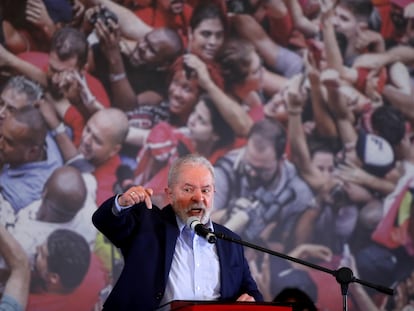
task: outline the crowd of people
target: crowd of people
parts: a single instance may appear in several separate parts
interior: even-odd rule
[[[29,0],[16,3],[4,0],[0,5],[0,240],[1,263],[2,279],[3,303],[28,311],[77,310],[98,311],[118,278],[124,263],[120,250],[92,226],[92,214],[109,198],[138,185],[152,189],[152,202],[161,208],[167,204],[168,172],[175,159],[188,154],[200,154],[213,164],[215,175],[215,199],[211,217],[213,221],[230,229],[246,241],[332,269],[348,265],[359,279],[394,289],[397,294],[389,296],[358,284],[350,284],[349,307],[351,311],[368,310],[406,311],[414,308],[414,129],[413,89],[414,85],[414,0]],[[331,275],[250,249],[245,250],[251,272],[265,301],[273,301],[284,288],[300,289],[309,296],[319,310],[342,310],[340,286]],[[13,291],[14,286],[21,286],[20,293]]]

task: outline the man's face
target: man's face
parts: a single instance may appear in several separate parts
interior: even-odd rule
[[[47,261],[48,255],[48,251],[47,244],[46,242],[36,247],[36,252],[34,260],[31,281],[31,286],[33,291],[40,290],[46,291],[48,288],[47,284],[48,284],[49,275]]]
[[[351,39],[355,38],[357,34],[357,29],[358,23],[356,17],[347,9],[339,5],[335,8],[335,15],[332,21],[336,32],[343,34],[348,40]]]
[[[279,92],[275,93],[269,101],[265,104],[264,108],[264,112],[267,117],[274,118],[284,123],[287,122],[287,111],[288,89],[288,85],[285,85]],[[289,83],[290,79],[288,82]]]
[[[266,186],[273,181],[278,169],[278,160],[273,146],[268,143],[265,139],[258,135],[254,135],[248,139],[241,164],[243,169],[244,174],[247,178],[249,185],[252,189],[256,189],[262,185]]]
[[[199,94],[198,80],[192,78],[189,80],[186,78],[184,70],[180,70],[175,73],[169,87],[168,94],[169,104],[169,108],[171,113],[177,116],[182,116],[189,115],[193,109],[197,101]]]
[[[324,179],[329,180],[332,176],[332,174],[334,170],[334,155],[335,154],[324,151],[319,151],[315,152],[312,158],[312,163],[321,173]]]
[[[78,65],[78,61],[77,57],[73,57],[68,59],[64,61],[61,60],[56,53],[52,51],[49,56],[49,60],[47,73],[48,85],[48,89],[54,98],[58,99],[63,97],[63,92],[61,91],[61,87],[64,77],[64,73],[68,71],[80,71]]]
[[[210,217],[211,212],[213,208],[214,194],[214,182],[213,177],[207,167],[187,164],[181,167],[180,171],[175,184],[166,190],[167,195],[169,200],[172,205],[175,212],[185,224],[189,217],[195,216],[199,218],[202,223],[206,223]]]
[[[170,56],[175,52],[173,47],[169,39],[162,30],[157,30],[149,32],[142,40],[137,43],[135,48],[130,55],[129,58],[131,64],[136,67],[143,65],[162,65],[171,58]]]
[[[245,79],[245,84],[250,90],[255,91],[260,89],[262,85],[263,79],[263,67],[262,62],[258,54],[255,51],[251,53],[251,61],[248,74]]]
[[[25,163],[29,161],[29,154],[31,147],[26,144],[27,138],[29,134],[27,127],[23,124],[19,122],[11,116],[4,120],[1,128],[0,143],[0,162],[9,164],[13,167]]]
[[[191,52],[197,55],[206,60],[212,60],[216,56],[217,52],[223,44],[224,38],[224,28],[219,18],[204,19],[191,33]]]
[[[118,144],[114,144],[112,139],[113,135],[113,125],[103,120],[98,115],[94,114],[88,121],[83,130],[81,140],[79,147],[79,150],[82,155],[95,166],[98,166],[105,162],[115,154],[119,151]]]
[[[3,91],[0,95],[0,129],[3,122],[3,120],[7,118],[14,111],[23,107],[27,106],[27,95],[23,93],[18,93],[15,89],[11,88],[7,88],[3,90]]]

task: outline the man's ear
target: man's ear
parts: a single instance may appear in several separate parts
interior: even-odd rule
[[[48,284],[50,284],[53,288],[57,288],[60,287],[61,282],[60,280],[60,276],[56,273],[52,272],[48,272],[47,276]]]
[[[172,202],[172,191],[169,187],[165,187],[167,188],[164,188],[164,191],[166,195],[169,202]]]
[[[37,161],[39,160],[39,157],[43,149],[43,146],[35,145],[33,146],[31,146],[25,153],[26,156],[25,157],[28,162]]]

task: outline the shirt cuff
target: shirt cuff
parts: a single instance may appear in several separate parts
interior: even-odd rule
[[[117,194],[115,197],[114,203],[113,205],[112,212],[117,216],[124,210],[129,208],[133,206],[134,205],[124,206],[119,205],[118,200],[118,199],[121,194]]]

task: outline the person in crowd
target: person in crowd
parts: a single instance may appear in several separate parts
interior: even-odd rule
[[[29,293],[31,272],[30,269],[29,259],[22,247],[7,230],[3,225],[0,225],[0,254],[4,259],[10,272],[9,276],[6,282],[0,301],[0,310],[19,311],[26,310],[26,307]]]
[[[42,88],[38,84],[24,76],[18,75],[9,78],[5,83],[0,94],[0,128],[4,120],[11,115],[14,111],[26,106],[37,107],[44,93]],[[57,148],[56,143],[53,138],[57,130],[53,128],[54,129],[49,130],[46,139],[46,148],[52,152],[56,153]],[[66,130],[66,128],[61,126],[60,130]]]
[[[13,76],[5,82],[2,88],[0,96],[0,126],[7,117],[16,110],[24,106],[35,106],[36,102],[43,96],[43,90],[39,85],[23,76]]]
[[[409,94],[411,90],[409,79],[409,71],[403,64],[398,61],[391,64],[387,67],[378,67],[376,71],[370,68],[366,68],[364,64],[356,61],[361,56],[365,53],[383,53],[385,49],[384,41],[380,33],[369,29],[369,18],[372,12],[372,3],[364,1],[340,1],[335,8],[332,3],[323,5],[323,12],[321,17],[321,21],[324,25],[323,29],[325,49],[327,56],[327,66],[337,69],[342,79],[351,84],[354,88],[353,92],[357,93],[365,106],[365,112],[372,110],[372,106],[377,106],[381,104],[383,100],[382,96],[385,84],[391,84],[401,92]],[[343,36],[346,44],[341,46],[341,39],[337,36]],[[365,113],[363,111],[358,114]]]
[[[342,54],[343,63],[347,66],[352,65],[355,57],[369,50],[379,52],[384,50],[384,43],[380,34],[369,29],[369,19],[373,11],[373,6],[371,1],[340,0],[336,5],[333,1],[327,1],[322,8],[321,22],[326,26],[332,25],[334,31],[334,35],[338,35],[340,40],[339,44]],[[326,43],[326,36],[330,37],[331,30],[326,31],[327,28],[322,27]],[[326,52],[335,51],[331,46]],[[333,44],[331,42],[325,44]]]
[[[103,84],[110,92],[111,100],[115,106],[127,112],[131,112],[140,105],[159,100],[161,100],[167,87],[168,68],[183,51],[183,44],[178,34],[175,30],[168,28],[155,28],[146,33],[143,38],[135,41],[135,46],[127,50],[123,49],[120,43],[121,33],[117,24],[106,26],[105,22],[98,19],[95,25],[95,30],[100,42],[92,46],[93,54],[93,63],[91,66],[91,71]]]
[[[33,264],[33,270],[31,282],[31,293],[53,292],[62,294],[72,292],[83,280],[88,270],[90,263],[90,253],[89,246],[85,239],[78,234],[66,229],[57,229],[50,234],[45,241],[38,244],[35,260]]]
[[[16,54],[27,51],[46,51],[49,49],[52,36],[56,30],[71,22],[77,11],[71,11],[75,4],[78,0],[72,2],[65,0],[50,1],[48,0],[32,0],[24,2],[14,3],[11,1],[5,1],[1,3],[3,15],[1,23],[4,39],[5,46],[11,51]]]
[[[16,220],[14,224],[9,224],[8,229],[22,245],[31,258],[36,252],[36,248],[40,242],[43,242],[51,232],[57,229],[68,229],[78,233],[84,237],[93,250],[97,231],[91,226],[89,220],[93,213],[97,208],[95,196],[96,188],[96,182],[91,174],[81,174],[78,169],[70,166],[62,166],[55,170],[44,185],[42,199],[34,202],[20,211],[16,216]]]
[[[286,78],[290,78],[303,71],[303,62],[300,56],[296,52],[278,44],[271,38],[253,16],[246,14],[237,14],[232,17],[231,21],[234,29],[240,37],[245,39],[253,45],[262,59],[269,71],[274,72]]]
[[[92,310],[98,300],[98,296],[100,292],[105,285],[106,279],[106,272],[102,270],[102,266],[100,262],[92,252],[85,238],[77,233],[67,229],[56,229],[43,241],[37,247],[37,251],[34,257],[30,287],[30,292],[27,309],[29,311],[42,310],[47,311],[60,310],[64,311],[75,310]]]
[[[80,0],[86,9],[84,15],[83,22],[81,29],[86,33],[90,33],[91,19],[91,15],[99,10],[104,8],[108,10],[111,17],[120,27],[123,39],[126,39],[120,44],[125,48],[129,48],[135,45],[134,41],[138,41],[144,37],[147,33],[156,28],[163,28],[161,27],[153,27],[146,23],[140,18],[126,5],[122,1],[102,0]],[[142,8],[149,6],[146,3]],[[91,21],[95,21],[93,17]],[[96,37],[92,40],[95,41]],[[107,13],[106,16],[110,16]]]
[[[127,109],[133,109],[138,104],[146,101],[147,91],[154,91],[163,96],[167,86],[161,82],[166,80],[167,67],[183,52],[184,46],[176,31],[170,28],[152,28],[137,39],[135,47],[123,51],[123,63],[118,53],[122,47],[119,43],[119,37],[123,35],[124,21],[119,21],[109,27],[98,21],[95,27],[97,34],[100,39],[100,49],[95,49],[95,60],[111,59],[108,72],[106,63],[100,62],[95,65],[94,73],[99,75],[101,81],[111,81],[103,84],[111,86],[112,93],[117,95],[113,102]],[[196,6],[189,25],[189,39],[187,50],[197,55],[205,61],[213,61],[224,40],[225,34],[226,18],[220,6],[213,3],[203,3]],[[109,6],[121,16],[123,16],[118,7],[113,5]],[[132,16],[127,15],[128,20],[134,20]],[[96,54],[101,49],[105,57],[102,57],[102,53]],[[126,77],[121,79],[124,72]],[[129,88],[127,81],[131,86]],[[116,75],[117,79],[113,79]]]
[[[263,110],[262,108],[263,100],[260,93],[262,89],[263,81],[263,73],[264,71],[262,62],[254,47],[249,41],[237,39],[228,39],[225,43],[218,56],[220,66],[223,73],[223,78],[225,82],[225,92],[246,110],[253,121],[260,120],[263,116]],[[247,131],[250,129],[247,126]]]
[[[121,163],[119,153],[126,138],[128,133],[129,127],[127,118],[124,112],[116,108],[107,108],[96,111],[88,120],[83,130],[79,146],[74,144],[66,131],[60,131],[56,133],[55,138],[63,158],[65,164],[76,167],[82,172],[89,172],[93,174],[97,182],[97,190],[96,199],[98,205],[104,201],[107,197],[113,194],[113,185],[116,181],[116,170]],[[60,125],[55,109],[50,101],[45,100],[40,103],[40,108],[47,121],[49,128],[56,128]]]
[[[374,29],[380,32],[388,47],[397,45],[403,43],[407,40],[407,31],[409,27],[409,19],[412,18],[413,2],[410,0],[391,0],[386,2],[380,1],[372,1],[375,7],[375,11],[371,19],[371,23]]]
[[[200,95],[204,92],[208,94],[217,107],[223,117],[237,134],[241,135],[246,126],[242,121],[249,118],[245,111],[235,102],[225,94],[221,88],[222,84],[222,79],[218,72],[206,64],[194,55],[187,55],[183,58],[179,58],[172,66],[167,98],[156,106],[152,105],[147,105],[139,107],[139,113],[135,118],[130,120],[131,125],[129,134],[127,138],[127,142],[136,146],[142,147],[152,127],[162,121],[168,122],[172,126],[177,128],[186,126],[189,117],[198,101]],[[187,66],[195,70],[193,74],[187,76],[185,67]]]
[[[247,301],[261,301],[262,297],[250,273],[242,246],[221,239],[214,244],[197,235],[191,230],[189,221],[192,217],[215,231],[237,238],[234,233],[222,226],[211,222],[210,216],[213,208],[213,203],[216,186],[214,169],[207,159],[198,155],[190,154],[175,160],[169,172],[167,193],[170,204],[161,209],[151,203],[152,189],[136,186],[132,187],[122,194],[108,199],[95,213],[92,219],[94,224],[112,243],[121,248],[125,259],[125,266],[114,288],[105,303],[103,310],[128,310],[132,309],[151,310],[177,299],[187,299]],[[200,259],[204,261],[200,271],[197,264]],[[143,257],[140,248],[145,248],[147,255]],[[147,248],[148,240],[153,247]],[[183,261],[189,264],[183,265]],[[202,278],[203,282],[198,283]]]
[[[114,105],[126,112],[132,127],[137,129],[136,133],[131,131],[130,136],[121,152],[124,161],[129,161],[131,166],[135,166],[134,159],[141,146],[148,129],[153,126],[150,116],[151,112],[157,113],[161,101],[167,96],[168,85],[170,81],[170,75],[169,68],[184,50],[184,45],[178,33],[173,29],[164,27],[150,29],[144,34],[138,38],[133,40],[134,44],[131,48],[121,48],[124,46],[128,47],[127,43],[122,45],[120,39],[124,34],[123,20],[113,24],[111,20],[108,26],[102,21],[98,20],[95,24],[95,30],[100,42],[93,47],[94,57],[93,73],[110,89],[111,98]],[[111,5],[111,7],[118,16],[123,16],[118,7]],[[127,15],[126,17],[134,21],[138,17]]]
[[[148,105],[139,107],[141,114],[134,119],[130,119],[130,123],[138,124],[138,126],[131,126],[127,141],[129,144],[142,147],[149,134],[151,128],[160,121],[166,121],[175,127],[182,127],[186,125],[189,117],[193,110],[201,93],[205,93],[210,97],[222,117],[230,126],[236,136],[245,137],[252,124],[253,120],[249,114],[255,114],[257,111],[257,118],[262,118],[261,108],[258,101],[255,107],[250,109],[250,113],[246,111],[246,106],[240,105],[238,101],[234,99],[233,95],[228,95],[223,89],[223,83],[222,78],[217,69],[209,64],[203,62],[198,56],[189,53],[178,59],[171,68],[171,79],[169,85],[167,99],[156,106]],[[256,88],[258,84],[256,80],[260,80],[256,72],[252,76],[252,82],[247,81],[243,92],[249,93],[252,88]],[[250,79],[249,72],[243,72],[243,76]],[[244,68],[245,71],[252,70],[260,70],[260,68],[256,69]],[[250,66],[261,66],[256,62]],[[237,63],[238,59],[234,59],[232,64]],[[248,53],[244,56],[251,57]],[[189,75],[188,68],[191,70]]]
[[[216,194],[214,219],[232,229],[249,241],[264,243],[277,249],[289,251],[293,246],[290,240],[292,231],[299,215],[308,208],[308,204],[314,196],[308,186],[297,173],[296,169],[290,161],[285,158],[286,140],[286,133],[284,128],[277,122],[266,118],[254,124],[248,136],[246,146],[231,151],[216,162],[215,171],[217,178],[217,185],[221,191]]]
[[[107,93],[100,82],[86,71],[89,47],[85,35],[77,29],[70,27],[63,27],[54,34],[49,52],[38,54],[29,53],[17,55],[12,54],[1,46],[0,51],[2,63],[2,67],[7,68],[12,71],[24,75],[37,82],[45,89],[45,93],[50,95],[56,103],[56,107],[59,114],[59,118],[70,128],[73,141],[79,145],[80,136],[86,121],[94,112],[101,108],[110,106],[110,102]]]
[[[334,254],[340,254],[344,243],[351,238],[358,217],[358,207],[349,197],[349,188],[354,189],[338,178],[335,174],[337,163],[336,154],[339,150],[333,149],[334,141],[330,137],[314,134],[306,135],[302,123],[302,115],[306,105],[306,97],[300,87],[300,77],[298,77],[287,91],[288,130],[289,134],[290,157],[297,169],[299,174],[315,193],[315,200],[308,204],[313,207],[304,211],[300,216],[293,234],[296,246],[305,243],[318,243],[329,247]]]
[[[129,128],[128,120],[124,112],[116,108],[108,108],[97,111],[87,122],[81,137],[81,141],[78,147],[72,142],[68,134],[64,131],[57,132],[55,137],[66,165],[75,167],[84,175],[89,173],[92,174],[96,182],[96,188],[92,185],[89,186],[96,191],[95,201],[98,206],[109,196],[114,194],[114,185],[117,180],[116,173],[118,168],[121,164],[121,159],[119,153],[127,136]],[[111,268],[111,247],[103,240],[101,235],[98,234],[95,244],[94,252],[99,256],[106,268]],[[50,101],[45,100],[41,102],[40,107],[47,121],[50,128],[54,128],[58,127],[59,121],[55,109]]]
[[[413,272],[412,259],[414,252],[414,248],[412,227],[413,219],[413,187],[414,173],[412,144],[408,135],[405,135],[399,147],[401,163],[401,168],[402,174],[398,180],[392,192],[387,195],[384,199],[378,214],[377,209],[373,209],[379,216],[374,224],[370,241],[361,247],[355,254],[356,263],[361,277],[370,279],[386,286],[393,286],[405,279]],[[391,262],[394,264],[386,265],[369,265],[367,256],[382,258],[382,262]],[[395,301],[400,299],[405,295],[400,292]]]
[[[220,109],[225,117],[226,110],[221,107],[231,107],[232,112],[239,110],[240,98],[247,100],[241,105],[243,110],[247,110],[251,115],[250,117],[256,120],[261,117],[260,108],[258,112],[249,112],[255,109],[250,107],[246,108],[244,104],[249,103],[252,107],[260,100],[254,95],[254,91],[262,92],[269,96],[280,89],[284,82],[284,78],[270,72],[262,66],[258,70],[254,54],[251,56],[251,48],[249,44],[246,49],[244,46],[248,42],[241,42],[240,47],[234,41],[234,34],[230,31],[232,20],[223,14],[224,8],[216,3],[206,3],[200,2],[195,8],[190,23],[190,40],[188,46],[188,55],[184,57],[186,61],[186,65],[194,69],[199,74],[198,68],[199,64],[191,54],[195,55],[207,64],[218,68],[222,74],[225,81],[232,81],[230,78],[234,75],[240,75],[240,81],[245,77],[245,73],[242,68],[239,72],[237,67],[251,66],[260,76],[260,86],[250,86],[254,89],[250,94],[246,87],[245,93],[234,94],[233,89],[229,85],[225,85],[224,92],[236,103],[232,103],[226,98],[227,104],[221,104],[225,99],[219,99],[215,100],[221,108]],[[243,137],[246,135],[251,123],[240,111],[237,118],[244,127],[238,126],[234,128],[237,133],[241,132]],[[218,95],[212,95],[218,93],[201,86],[208,92],[213,94],[209,95],[214,99]],[[230,44],[227,44],[227,40],[230,40]],[[232,119],[230,123],[236,123]]]
[[[214,2],[206,2],[200,1],[194,8],[189,24],[189,40],[187,48],[188,52],[192,53],[196,55],[206,62],[211,62],[216,61],[216,57],[228,34],[228,20],[224,12],[223,7]]]
[[[235,141],[235,134],[231,127],[220,114],[217,108],[208,95],[202,95],[189,118],[187,123],[188,135],[192,141],[196,152],[206,157],[213,165],[228,149],[232,148]]]
[[[16,110],[5,119],[2,124],[0,140],[0,162],[4,164],[0,174],[1,192],[5,199],[10,202],[15,212],[17,212],[35,200],[40,199],[44,184],[55,169],[63,165],[62,158],[58,149],[52,149],[48,144],[47,135],[48,127],[40,111],[36,108],[32,106],[24,106]]]

